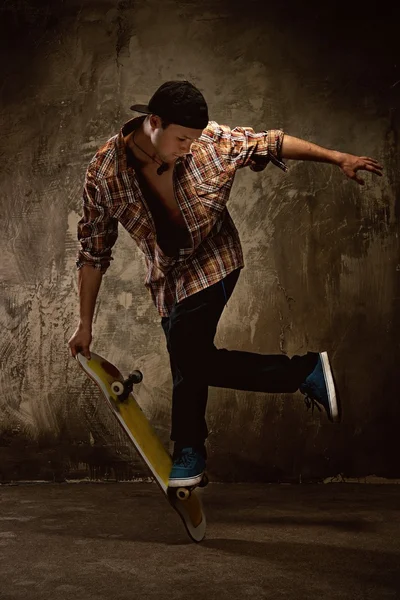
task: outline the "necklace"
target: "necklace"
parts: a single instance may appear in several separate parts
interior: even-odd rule
[[[136,143],[134,138],[135,134],[132,137],[132,141],[135,146],[137,147],[152,160],[158,164],[159,166],[157,170],[157,175],[161,175],[166,171],[169,169],[169,165],[165,162],[161,162],[161,163],[150,155],[142,148]]]

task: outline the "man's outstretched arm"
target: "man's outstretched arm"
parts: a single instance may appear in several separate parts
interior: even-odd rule
[[[281,153],[282,158],[298,160],[308,160],[318,162],[324,162],[336,165],[342,170],[347,177],[354,180],[361,185],[364,185],[364,180],[357,175],[357,171],[362,170],[369,171],[377,175],[381,176],[383,167],[375,159],[368,157],[355,155],[327,149],[307,141],[291,136],[285,134],[282,142]]]

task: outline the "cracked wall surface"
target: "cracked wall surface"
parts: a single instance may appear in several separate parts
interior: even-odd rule
[[[270,165],[262,174],[244,170],[237,174],[229,207],[241,235],[246,266],[221,321],[216,340],[220,347],[266,353],[302,354],[309,350],[329,350],[343,407],[343,424],[333,427],[322,414],[306,412],[301,395],[272,395],[211,388],[208,408],[210,475],[219,480],[301,481],[336,476],[400,476],[396,452],[400,412],[398,400],[399,376],[399,133],[400,63],[391,14],[370,17],[350,10],[345,16],[312,3],[300,8],[295,1],[272,7],[255,0],[246,3],[143,0],[50,3],[44,0],[22,0],[0,3],[1,30],[1,203],[0,320],[1,326],[0,481],[92,477],[130,478],[142,475],[144,470],[101,402],[96,390],[69,356],[66,344],[77,324],[76,227],[81,211],[81,193],[85,167],[97,149],[131,117],[130,104],[146,102],[163,80],[188,78],[204,92],[213,120],[232,126],[250,126],[257,130],[276,128],[328,147],[377,158],[386,168],[381,180],[367,174],[365,187],[359,187],[331,165],[290,161],[287,175]],[[171,380],[161,321],[143,285],[145,271],[143,257],[121,228],[112,264],[104,278],[95,314],[93,350],[107,357],[124,372],[140,367],[145,376],[137,395],[166,445],[169,437]]]

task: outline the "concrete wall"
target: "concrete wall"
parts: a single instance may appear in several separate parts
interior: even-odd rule
[[[2,209],[0,323],[1,394],[0,399],[0,481],[19,479],[61,479],[88,476],[130,478],[143,471],[102,404],[97,403],[98,394],[68,354],[67,341],[77,325],[78,311],[75,263],[77,224],[84,171],[95,150],[131,117],[130,103],[144,102],[165,79],[188,78],[200,87],[208,100],[212,119],[231,126],[248,125],[257,130],[274,127],[332,148],[375,157],[385,165],[385,176],[379,179],[366,174],[366,187],[359,187],[330,165],[291,162],[288,175],[271,166],[263,173],[239,172],[229,205],[242,237],[246,266],[220,324],[217,340],[220,346],[265,353],[296,353],[325,349],[330,352],[343,404],[343,424],[333,427],[323,415],[306,413],[301,395],[268,395],[210,388],[208,415],[211,476],[223,480],[297,481],[337,475],[398,477],[399,382],[399,151],[398,147],[400,80],[394,16],[314,9],[310,3],[230,2],[99,0],[94,2],[21,0],[1,3],[1,192]],[[166,443],[168,439],[171,381],[165,344],[157,313],[143,285],[145,263],[127,234],[121,230],[110,269],[104,279],[95,320],[93,350],[108,357],[124,371],[141,367],[145,378],[138,397]]]

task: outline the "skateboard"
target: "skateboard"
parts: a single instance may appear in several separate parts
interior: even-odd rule
[[[206,520],[201,501],[196,487],[204,487],[208,482],[206,474],[198,486],[183,487],[177,488],[168,487],[168,481],[172,466],[172,458],[164,447],[150,423],[137,402],[132,391],[133,385],[141,382],[143,377],[141,371],[133,371],[126,380],[114,365],[98,354],[91,352],[91,360],[78,353],[76,357],[78,364],[89,377],[95,382],[120,425],[147,466],[159,487],[170,504],[180,516],[191,539],[196,542],[201,542],[205,535]]]

